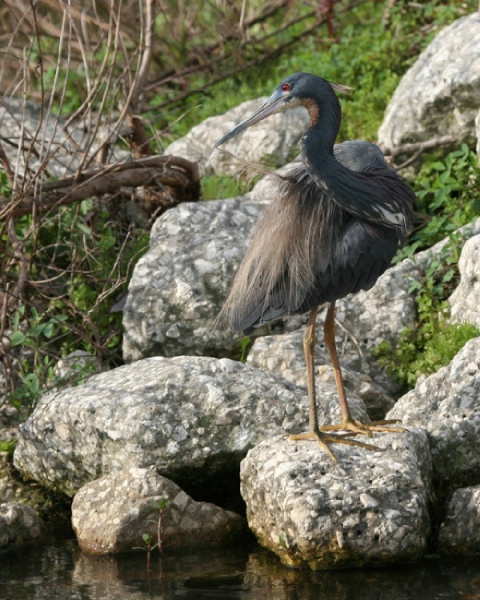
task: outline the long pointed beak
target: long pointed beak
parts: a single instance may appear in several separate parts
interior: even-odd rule
[[[228,141],[244,131],[244,130],[264,119],[279,109],[283,105],[286,94],[281,89],[275,91],[265,103],[253,114],[241,122],[217,141],[215,145],[215,148]]]

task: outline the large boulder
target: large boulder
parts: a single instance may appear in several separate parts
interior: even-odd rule
[[[228,291],[229,282],[245,251],[247,240],[263,206],[240,197],[229,200],[182,204],[167,212],[157,220],[151,232],[150,249],[137,263],[131,279],[123,317],[124,332],[123,343],[124,358],[130,361],[154,355],[174,356],[185,354],[208,355],[224,355],[233,354],[241,336],[221,327],[215,326],[215,321]]]
[[[214,478],[218,482],[238,471],[238,465],[248,450],[264,438],[281,433],[297,433],[306,429],[308,412],[306,390],[295,386],[284,379],[232,360],[185,356],[170,359],[159,357],[147,359],[93,376],[83,385],[45,395],[20,430],[18,443],[14,455],[14,464],[26,477],[34,479],[47,487],[71,496],[83,485],[109,473],[126,468],[155,466],[161,474],[199,490]],[[318,417],[323,425],[341,421],[334,382],[324,382]],[[366,419],[365,406],[354,394],[351,401],[355,418]]]
[[[445,489],[453,485],[475,485],[480,483],[480,338],[475,338],[466,344],[462,350],[456,355],[450,364],[417,384],[415,388],[398,400],[395,406],[386,416],[390,419],[400,419],[404,425],[420,427],[427,432],[431,449],[434,474]]]
[[[165,150],[165,154],[179,156],[199,164],[201,174],[237,175],[244,169],[245,161],[256,163],[267,157],[271,166],[277,167],[285,164],[308,123],[308,114],[304,108],[299,107],[273,115],[266,121],[260,123],[252,130],[247,130],[240,136],[231,142],[225,144],[222,148],[235,154],[242,161],[235,161],[221,149],[214,149],[215,142],[224,134],[259,108],[266,98],[246,101],[222,115],[211,117],[191,129],[187,135],[169,145]]]
[[[480,328],[480,283],[478,275],[480,271],[480,234],[468,239],[463,246],[459,262],[460,278],[460,283],[449,299],[451,310],[451,321],[458,323],[468,322]]]
[[[441,31],[407,72],[395,91],[387,108],[384,120],[378,132],[378,141],[383,147],[390,148],[406,143],[422,141],[440,136],[451,135],[459,142],[466,141],[473,143],[475,139],[475,121],[480,103],[480,12],[476,12],[459,19]]]
[[[26,477],[34,479],[47,487],[72,496],[86,483],[112,472],[126,468],[155,466],[163,475],[201,488],[210,477],[221,478],[238,470],[239,463],[248,449],[269,435],[301,430],[306,427],[307,411],[305,392],[282,379],[232,360],[185,356],[170,359],[159,357],[147,359],[93,376],[83,385],[45,395],[20,430],[18,443],[14,455],[14,464]]]
[[[430,524],[428,508],[431,489],[431,465],[427,438],[424,432],[414,429],[401,434],[385,434],[376,437],[373,442],[381,451],[375,452],[356,447],[337,444],[332,448],[339,462],[332,462],[316,443],[302,442],[293,443],[280,438],[264,441],[249,452],[241,466],[241,490],[247,506],[247,519],[260,544],[277,554],[284,563],[299,567],[307,566],[314,570],[352,566],[361,566],[404,561],[421,557],[427,546]]]
[[[196,502],[173,482],[157,474],[155,468],[135,468],[131,467],[105,476],[82,487],[75,496],[72,505],[72,524],[82,550],[95,554],[104,554],[126,552],[136,548],[146,549],[147,543],[158,545],[166,551],[197,547],[206,548],[235,542],[246,535],[246,524],[243,518],[236,514],[222,509],[210,503]]]

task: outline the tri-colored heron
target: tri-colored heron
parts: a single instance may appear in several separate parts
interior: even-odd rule
[[[351,435],[364,434],[371,436],[373,431],[403,431],[389,425],[393,422],[362,423],[352,417],[346,396],[335,343],[335,301],[349,294],[370,289],[389,265],[398,248],[404,241],[412,226],[415,195],[409,187],[386,162],[380,149],[372,143],[356,140],[335,144],[341,121],[341,108],[335,92],[343,88],[309,73],[296,73],[283,80],[257,112],[245,119],[217,142],[216,147],[223,144],[259,121],[280,110],[299,105],[304,106],[309,114],[309,124],[299,144],[304,165],[279,178],[278,196],[265,210],[257,226],[249,248],[236,274],[230,293],[222,310],[234,330],[248,330],[285,316],[310,312],[304,338],[309,406],[309,432],[291,436],[295,439],[315,439],[335,459],[329,443],[345,443],[376,449],[372,445],[349,439]],[[338,425],[318,427],[314,374],[315,323],[319,307],[328,304],[324,328],[324,338],[333,366],[343,422]],[[331,430],[346,430],[347,434],[331,434]]]

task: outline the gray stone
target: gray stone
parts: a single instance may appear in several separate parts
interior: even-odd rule
[[[10,546],[20,545],[38,538],[43,533],[43,522],[37,514],[34,509],[29,506],[15,502],[0,503],[0,548],[4,548]]]
[[[159,530],[161,548],[165,550],[200,547],[205,548],[235,542],[247,532],[245,520],[238,515],[209,503],[196,502],[170,480],[157,474],[155,468],[138,468],[132,467],[103,477],[83,486],[75,496],[72,505],[72,524],[82,550],[96,554],[128,552],[135,548],[146,548],[143,535],[148,535],[154,544],[158,544]]]
[[[387,418],[400,419],[403,425],[422,427],[428,434],[432,455],[433,466],[436,477],[445,485],[457,484],[472,485],[480,482],[480,338],[475,338],[466,344],[449,365],[417,384],[415,388],[398,400],[394,408],[388,413]]]
[[[196,476],[205,482],[211,474],[221,469],[236,468],[247,450],[266,436],[286,431],[300,431],[306,427],[307,411],[305,393],[284,380],[231,360],[184,356],[171,359],[159,357],[147,359],[91,377],[85,384],[44,396],[20,430],[18,443],[14,455],[14,465],[25,475],[50,488],[72,495],[84,484],[111,472],[125,468],[155,466],[161,473],[174,479],[187,469],[193,482]]]
[[[138,261],[131,279],[123,317],[124,333],[123,350],[125,359],[130,361],[154,355],[172,356],[186,354],[209,355],[233,353],[241,336],[213,324],[224,301],[235,269],[244,254],[248,237],[263,207],[242,197],[229,200],[180,205],[168,211],[156,221],[151,234],[150,250]]]
[[[458,323],[468,322],[480,328],[480,283],[479,279],[480,267],[480,234],[468,239],[463,246],[459,262],[460,278],[460,283],[449,299],[451,310],[451,321]]]
[[[372,443],[383,450],[378,452],[337,444],[332,447],[337,459],[336,464],[313,442],[292,443],[280,438],[274,438],[261,443],[250,451],[241,466],[241,490],[247,506],[247,519],[260,544],[277,554],[283,563],[295,566],[307,566],[314,570],[345,566],[359,566],[390,563],[419,558],[425,550],[430,529],[428,510],[431,468],[427,436],[421,430],[413,429],[401,434],[388,434],[376,435]]]
[[[240,461],[250,448],[266,437],[281,433],[298,433],[307,429],[308,411],[305,389],[296,387],[284,379],[232,360],[184,356],[171,359],[160,357],[146,359],[91,377],[84,385],[65,389],[57,393],[45,395],[20,430],[18,443],[14,455],[14,464],[25,476],[36,480],[47,487],[72,496],[83,485],[102,476],[125,468],[155,466],[159,472],[179,482],[187,471],[190,485],[206,485],[210,477],[237,469]],[[322,384],[318,413],[320,424],[340,423],[340,413],[336,389],[332,380]],[[363,403],[355,394],[350,394],[353,417],[368,420]]]
[[[0,136],[9,140],[15,140],[15,145],[3,144],[4,149],[11,164],[16,166],[20,173],[24,173],[27,168],[32,173],[45,169],[45,164],[48,164],[48,172],[59,178],[68,176],[74,173],[80,164],[80,142],[82,138],[82,132],[73,128],[66,136],[64,128],[64,119],[51,113],[36,103],[16,98],[3,97],[0,107]],[[18,153],[16,144],[21,144],[26,151]],[[32,144],[33,152],[26,152],[33,138],[36,142]],[[24,161],[28,156],[28,166]]]
[[[447,506],[445,519],[441,526],[438,539],[438,549],[442,552],[463,554],[480,552],[480,485],[459,489],[455,491],[449,501]]]
[[[264,157],[269,157],[269,163],[273,166],[283,165],[287,162],[290,152],[300,138],[308,123],[308,116],[305,108],[299,107],[273,115],[267,120],[258,124],[253,130],[249,129],[230,143],[226,143],[222,148],[233,153],[240,161],[234,159],[220,149],[214,149],[215,141],[260,107],[266,98],[246,101],[223,115],[208,118],[197,126],[193,127],[186,136],[174,142],[165,149],[165,154],[179,156],[199,164],[201,174],[236,175],[245,170],[245,162],[260,162]]]
[[[480,12],[475,12],[457,20],[440,32],[405,75],[393,95],[387,109],[383,123],[378,132],[379,143],[388,149],[406,143],[421,141],[439,136],[450,135],[454,136],[458,142],[475,140],[475,128],[474,123],[480,103]]]

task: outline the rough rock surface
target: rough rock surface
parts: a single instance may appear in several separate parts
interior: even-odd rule
[[[480,338],[475,338],[466,344],[449,365],[417,384],[415,388],[398,400],[394,408],[388,413],[387,418],[401,420],[403,424],[423,428],[428,434],[431,448],[433,467],[436,476],[445,483],[454,482],[458,485],[472,485],[480,482]]]
[[[147,534],[157,544],[159,526],[161,534],[161,545],[165,550],[196,546],[204,548],[233,542],[246,533],[246,521],[238,515],[209,503],[196,502],[171,481],[157,474],[154,468],[137,468],[133,467],[103,477],[83,486],[74,497],[72,508],[72,524],[81,548],[85,551],[96,554],[117,553],[146,547],[142,535]],[[160,504],[163,500],[165,504],[160,515]]]
[[[20,429],[19,441],[14,454],[14,464],[23,474],[40,482],[47,487],[72,495],[84,484],[111,472],[132,466],[139,467],[156,466],[160,473],[178,480],[187,470],[190,484],[196,477],[205,480],[214,473],[237,466],[249,448],[268,436],[284,432],[300,432],[307,428],[308,409],[305,390],[294,386],[284,379],[232,360],[184,356],[171,359],[160,357],[150,358],[91,377],[84,385],[67,389],[43,397],[30,417]],[[334,382],[328,382],[324,385],[318,418],[322,424],[339,422],[340,416]],[[356,418],[366,419],[365,407],[358,397],[352,396],[352,412]]]
[[[431,465],[427,437],[421,430],[413,429],[404,433],[376,435],[373,443],[384,451],[376,452],[338,444],[332,447],[339,462],[333,463],[317,444],[308,442],[293,443],[280,438],[264,441],[249,452],[241,466],[241,490],[246,503],[249,526],[263,546],[276,553],[284,563],[299,566],[308,566],[314,570],[345,566],[359,566],[401,561],[418,558],[425,550],[430,529],[428,510]]]
[[[453,135],[458,142],[465,141],[475,142],[475,121],[480,103],[480,12],[476,12],[457,20],[440,32],[405,75],[393,95],[378,133],[379,143],[385,147],[390,148],[406,143],[420,141],[440,136]]]
[[[472,486],[455,491],[448,503],[446,517],[440,529],[438,540],[438,544],[443,552],[460,553],[480,553],[480,486]]]
[[[257,98],[243,103],[222,115],[208,118],[194,128],[184,137],[174,142],[165,149],[165,153],[182,157],[199,164],[201,174],[237,175],[244,170],[244,163],[234,160],[220,149],[214,149],[215,142],[223,135],[259,108],[266,98]],[[231,152],[234,148],[234,154],[246,161],[259,162],[267,155],[274,166],[284,165],[288,160],[289,155],[301,136],[308,123],[308,115],[304,108],[298,107],[271,116],[268,120],[260,123],[252,130],[248,130],[231,142],[225,144],[222,148]]]
[[[14,465],[25,475],[50,488],[72,495],[84,484],[111,472],[132,466],[141,467],[155,465],[160,473],[173,478],[188,469],[190,481],[196,476],[206,478],[217,470],[238,464],[249,448],[269,435],[285,432],[298,432],[306,429],[307,415],[306,394],[285,380],[231,360],[184,356],[171,359],[157,357],[140,361],[92,377],[83,385],[44,396],[20,430],[19,441],[14,454]],[[338,420],[338,401],[330,385],[321,405],[327,414],[321,421],[330,422]]]
[[[138,261],[131,279],[123,318],[124,332],[123,350],[125,359],[130,361],[154,355],[172,356],[186,354],[208,355],[231,352],[241,336],[235,335],[224,327],[214,327],[214,321],[226,296],[234,272],[244,253],[248,237],[263,207],[240,197],[230,200],[180,205],[168,211],[156,221],[151,233],[150,250]]]
[[[12,545],[19,545],[35,539],[39,537],[43,530],[43,523],[33,508],[29,506],[15,502],[0,503],[0,549]]]
[[[460,283],[450,298],[449,301],[451,308],[451,322],[468,322],[480,328],[480,282],[479,278],[480,268],[480,235],[476,235],[468,240],[463,246],[459,262],[460,278]]]

